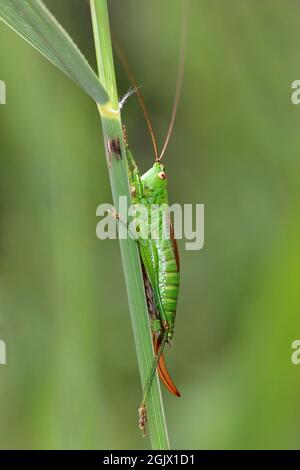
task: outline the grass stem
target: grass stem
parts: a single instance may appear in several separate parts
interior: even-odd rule
[[[128,177],[128,171],[123,140],[121,118],[119,110],[118,95],[116,84],[108,13],[107,0],[90,0],[91,11],[99,76],[101,83],[108,93],[110,98],[109,102],[104,105],[98,107],[101,117],[104,136],[104,140],[109,172],[114,205],[120,216],[125,217],[119,204],[119,196],[126,196],[129,208],[130,200]],[[130,310],[142,387],[145,387],[151,368],[154,355],[140,263],[138,248],[136,242],[130,239],[120,240],[120,246]],[[148,431],[153,449],[169,449],[169,442],[159,382],[156,374],[147,402]],[[126,403],[126,397],[124,397],[124,407]]]

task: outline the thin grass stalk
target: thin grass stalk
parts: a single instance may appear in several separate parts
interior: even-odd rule
[[[126,196],[129,208],[130,201],[128,173],[119,107],[115,75],[107,4],[107,0],[90,0],[91,11],[98,68],[100,81],[109,94],[110,101],[103,106],[98,105],[101,118],[104,137],[104,141],[112,192],[114,205],[120,216],[125,218],[126,214],[122,214],[122,209],[119,205],[119,196]],[[142,387],[145,387],[151,368],[154,355],[143,282],[138,250],[136,242],[130,239],[119,240],[130,310]],[[148,431],[151,443],[152,449],[169,449],[169,442],[159,381],[156,374],[147,402]],[[124,397],[124,407],[126,402],[126,397]]]

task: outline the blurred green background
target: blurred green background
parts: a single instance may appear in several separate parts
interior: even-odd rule
[[[183,396],[179,400],[163,392],[171,443],[174,448],[300,448],[300,367],[291,364],[291,342],[300,338],[300,224],[299,217],[300,195],[300,108],[291,104],[291,82],[300,78],[299,6],[298,0],[191,0],[185,78],[175,130],[166,157],[171,202],[205,204],[205,248],[201,251],[185,251],[181,242],[182,280],[173,352],[166,355],[169,368]],[[7,106],[0,106],[0,225],[0,338],[7,343],[7,365],[0,367],[0,448],[146,448],[150,443],[141,437],[136,423],[141,391],[118,245],[118,241],[99,241],[96,237],[96,206],[111,199],[100,123],[96,107],[87,96],[14,33],[0,23],[0,77],[7,85]],[[146,100],[160,146],[168,126],[174,92],[180,32],[180,0],[110,0],[111,25],[126,52]],[[95,62],[88,0],[46,1],[94,66]],[[153,151],[136,97],[130,98],[123,113],[132,150],[143,171],[153,163]],[[131,86],[120,66],[116,64],[120,96]]]

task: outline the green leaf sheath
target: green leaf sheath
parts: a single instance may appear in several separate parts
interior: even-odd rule
[[[0,19],[27,41],[31,45],[34,47],[59,69],[63,72],[76,83],[89,95],[97,102],[103,105],[109,101],[109,97],[106,91],[101,84],[97,76],[71,38],[40,0],[0,0]]]

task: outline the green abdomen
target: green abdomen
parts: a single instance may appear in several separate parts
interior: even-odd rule
[[[175,318],[177,307],[177,303],[178,297],[180,276],[175,256],[173,243],[171,239],[157,240],[157,248],[159,259],[159,287],[160,295],[165,314],[170,328],[169,335],[171,339],[174,329]]]

